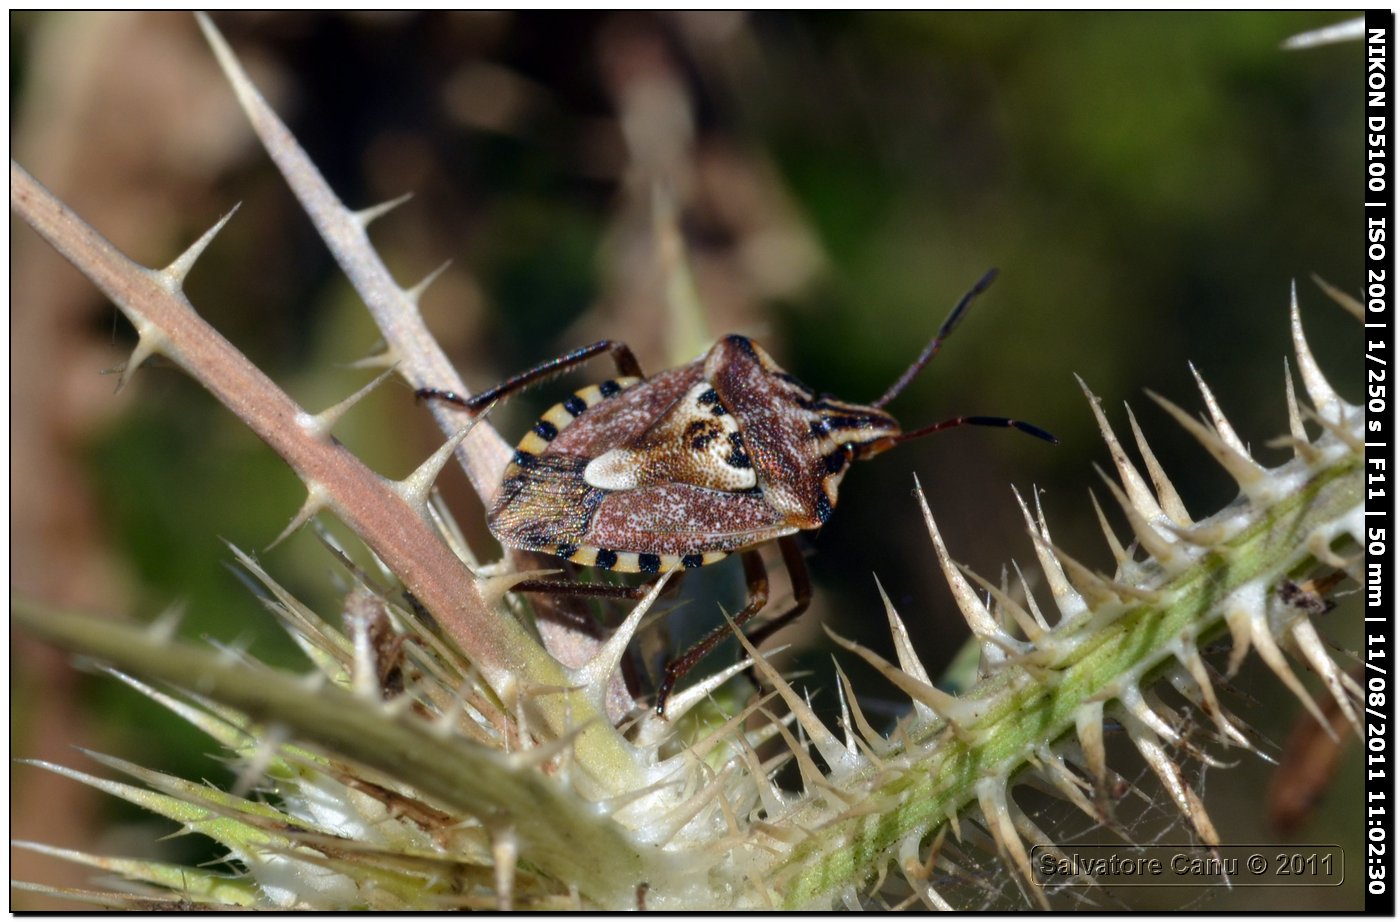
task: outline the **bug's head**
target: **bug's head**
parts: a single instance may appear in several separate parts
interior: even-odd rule
[[[812,426],[814,434],[826,440],[828,444],[836,446],[852,460],[862,460],[872,457],[894,446],[901,439],[901,428],[893,416],[875,407],[841,402],[827,397],[818,402],[819,411],[818,420]]]

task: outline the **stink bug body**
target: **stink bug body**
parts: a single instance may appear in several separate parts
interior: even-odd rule
[[[519,443],[487,516],[490,531],[506,546],[557,555],[578,564],[628,573],[658,573],[704,566],[742,552],[751,598],[733,620],[740,627],[767,604],[767,578],[756,547],[777,540],[793,583],[794,604],[753,636],[756,643],[804,611],[811,595],[802,559],[791,535],[823,525],[835,509],[839,484],[852,461],[872,457],[905,440],[960,425],[1010,426],[1053,442],[1053,436],[1027,423],[998,417],[959,417],[906,433],[884,408],[935,354],[975,296],[993,280],[993,270],[962,298],[922,354],[879,400],[864,406],[818,394],[781,368],[759,347],[744,336],[728,335],[689,364],[645,378],[627,346],[607,340],[547,362],[471,398],[433,389],[419,390],[419,397],[445,400],[477,413],[498,399],[606,351],[612,354],[620,376],[584,388],[547,410]],[[667,669],[655,703],[659,714],[675,681],[729,634],[727,627],[713,633]],[[516,587],[526,591],[622,596],[631,592],[624,587],[533,581]]]

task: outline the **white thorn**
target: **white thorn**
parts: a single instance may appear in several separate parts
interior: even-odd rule
[[[717,750],[726,749],[742,744],[753,746],[762,745],[763,740],[754,741],[763,732],[760,726],[752,735],[745,729],[752,717],[777,696],[777,692],[768,692],[731,715],[718,726],[710,725],[703,728],[705,732],[672,760],[689,765],[688,760],[704,761],[708,764],[717,764],[710,755]],[[640,733],[636,736],[638,748],[656,750],[670,742],[674,736],[674,725],[668,722],[674,717],[668,700],[666,717],[653,717],[649,724],[643,723],[643,732],[647,732],[649,738],[643,741]],[[655,732],[663,727],[665,732]],[[720,761],[728,761],[727,755]]]
[[[767,816],[774,817],[782,815],[784,800],[782,793],[775,783],[770,780],[768,774],[760,763],[756,752],[750,743],[741,737],[737,742],[750,779]]]
[[[1047,542],[1038,535],[1032,535],[1039,550],[1043,547],[1056,561],[1059,568],[1073,586],[1077,598],[1084,602],[1087,609],[1097,611],[1103,606],[1122,602],[1124,595],[1139,597],[1143,592],[1116,582],[1093,571],[1062,550]]]
[[[762,713],[771,721],[776,728],[779,736],[798,767],[804,793],[808,795],[812,794],[820,783],[822,774],[809,754],[788,729],[786,721],[780,721],[765,708]],[[787,701],[788,697],[780,689],[779,693]],[[793,693],[792,698],[800,703],[800,699]],[[799,719],[795,713],[793,719]],[[791,709],[791,701],[787,703]],[[792,692],[790,686],[787,691]]]
[[[1062,865],[1070,861],[1063,851],[1051,842],[1050,838],[1018,807],[1014,801],[1008,798],[1009,811],[1015,827],[1020,837],[1025,841],[1042,845],[1043,852]],[[1081,871],[1075,875],[1078,882],[1094,887],[1097,883],[1093,877],[1085,872]],[[1031,881],[1033,887],[1035,882]]]
[[[255,788],[265,775],[267,770],[278,757],[284,743],[291,739],[293,735],[290,728],[283,724],[273,722],[263,724],[258,735],[256,747],[239,773],[238,777],[229,790],[231,796],[241,799],[246,797],[249,792]]]
[[[1022,595],[1032,616],[1043,630],[1050,630],[1049,624],[1040,610],[1031,591],[1028,580],[1017,562],[1013,559],[1012,564],[1021,585]]]
[[[413,198],[413,193],[409,192],[379,204],[354,212],[351,216],[363,227],[367,227],[374,221],[395,209]]]
[[[1101,793],[1106,789],[1106,753],[1103,734],[1104,706],[1103,701],[1091,701],[1077,708],[1075,713],[1076,731],[1085,760],[1098,788]]]
[[[844,746],[825,726],[812,709],[808,707],[788,682],[782,678],[774,667],[758,654],[757,650],[743,632],[734,627],[732,619],[726,614],[725,618],[748,657],[752,660],[754,668],[777,690],[834,773],[843,773],[857,769],[861,761],[847,753]]]
[[[309,484],[307,497],[300,509],[282,531],[264,550],[269,551],[276,547],[321,511],[328,507],[328,496],[324,489],[316,482]]]
[[[1242,490],[1247,492],[1266,477],[1263,470],[1247,456],[1237,451],[1213,431],[1192,417],[1171,401],[1149,390],[1148,395],[1161,406],[1206,448],[1235,480]]]
[[[1336,536],[1323,530],[1314,530],[1308,537],[1305,543],[1308,552],[1323,564],[1344,571],[1350,571],[1357,562],[1356,558],[1349,559],[1334,552],[1331,547],[1331,539]]]
[[[1360,41],[1365,35],[1365,20],[1363,16],[1292,36],[1280,44],[1284,50],[1295,50],[1315,47],[1321,45],[1346,41]]]
[[[1329,433],[1339,440],[1353,452],[1359,454],[1364,450],[1363,439],[1351,428],[1344,423],[1328,419],[1305,407],[1304,412],[1307,417],[1316,422]]]
[[[427,506],[432,487],[438,476],[453,456],[458,446],[484,416],[484,414],[472,419],[430,456],[411,474],[404,480],[391,484],[402,498],[427,518]]]
[[[1246,458],[1250,457],[1249,451],[1226,418],[1214,395],[1192,362],[1187,362],[1204,400],[1212,424],[1218,436],[1235,451]]]
[[[1321,418],[1336,422],[1343,420],[1343,404],[1319,368],[1306,340],[1302,327],[1295,281],[1291,289],[1291,327],[1294,347],[1305,389],[1311,402]]]
[[[1337,741],[1336,734],[1316,703],[1289,666],[1285,656],[1275,642],[1265,611],[1266,603],[1264,586],[1254,581],[1236,590],[1238,598],[1225,614],[1226,621],[1243,621],[1247,627],[1250,640],[1260,657],[1316,720],[1333,740]],[[1231,623],[1232,634],[1236,626]]]
[[[1091,392],[1083,380],[1076,375],[1077,380],[1087,399],[1120,478],[1134,506],[1149,520],[1162,515],[1163,511],[1117,439],[1101,407],[1099,398]]]
[[[297,423],[308,436],[319,441],[324,441],[329,435],[333,427],[345,413],[381,384],[393,373],[394,369],[390,368],[372,380],[350,396],[317,414],[299,413],[297,417]]]
[[[1016,653],[1028,653],[1035,652],[1046,631],[1038,622],[1003,589],[995,586],[965,565],[959,565],[960,571],[980,585],[998,605],[1002,611],[1007,612],[1027,638],[1030,644],[1019,645],[1012,651]]]
[[[874,579],[886,613],[900,668],[911,676],[927,685],[933,684],[924,666],[914,650],[906,625],[893,606],[878,578]]]
[[[452,262],[449,258],[437,267],[410,289],[405,290],[405,298],[412,304],[416,306],[420,303],[421,297],[432,284],[448,269]]]
[[[527,739],[527,748],[508,754],[508,763],[513,770],[522,771],[529,769],[537,769],[547,765],[560,756],[566,754],[571,750],[580,734],[585,730],[586,726],[573,727],[560,737],[530,745]]]
[[[927,682],[916,679],[893,665],[873,651],[859,644],[844,638],[832,631],[830,627],[823,625],[823,629],[833,641],[843,648],[858,655],[877,670],[888,680],[910,696],[917,712],[926,723],[933,717],[939,717],[946,721],[960,738],[967,738],[964,727],[979,718],[981,714],[974,702],[962,700],[939,689]]]
[[[224,38],[207,14],[196,11],[196,19],[216,58],[245,110],[260,115],[268,108],[265,100],[251,82]]]
[[[1252,647],[1252,633],[1251,620],[1248,612],[1242,609],[1232,609],[1226,611],[1223,617],[1231,636],[1231,649],[1226,668],[1226,677],[1230,678],[1236,675],[1245,658]]]
[[[1043,661],[1053,662],[1059,659],[1058,647],[1052,646],[1047,639],[1046,645],[1028,652],[1008,651],[1008,656],[998,668],[1017,667],[1026,672],[1034,683],[1047,689],[1054,688],[1062,678],[1053,666],[1044,665]]]
[[[1311,444],[1304,426],[1300,409],[1297,400],[1290,363],[1285,355],[1285,388],[1291,443],[1295,456],[1302,458],[1306,462],[1310,462],[1318,458],[1318,452]]]
[[[853,727],[850,710],[848,706],[845,686],[838,679],[837,688],[838,700],[840,711],[839,722],[844,732],[846,749],[853,756],[858,754],[855,737],[856,733]],[[836,667],[839,675],[839,666]]]
[[[1361,739],[1366,737],[1344,682],[1350,678],[1344,674],[1329,655],[1313,624],[1305,617],[1301,617],[1292,626],[1291,633],[1300,653],[1322,678],[1339,709]]]
[[[174,639],[177,634],[179,626],[184,617],[185,607],[183,603],[175,603],[168,607],[147,626],[146,634],[150,641],[157,645],[162,645]]]
[[[875,762],[875,757],[882,756],[890,750],[890,742],[871,726],[863,713],[848,677],[838,664],[835,665],[838,678],[851,705],[854,725],[869,750],[866,756]]]
[[[1330,284],[1314,272],[1310,277],[1319,287],[1340,306],[1353,316],[1357,321],[1364,321],[1365,311],[1361,301]]]
[[[1120,689],[1117,696],[1122,707],[1154,732],[1157,736],[1168,740],[1172,745],[1179,746],[1183,745],[1184,741],[1178,731],[1171,726],[1152,708],[1148,705],[1138,687],[1130,683]]]
[[[1059,794],[1067,799],[1095,822],[1106,825],[1107,816],[1084,794],[1089,785],[1076,775],[1067,765],[1064,756],[1053,751],[1047,746],[1036,750],[1042,770],[1048,772],[1047,780]],[[1047,838],[1039,841],[1049,841]]]
[[[399,364],[401,360],[397,351],[391,348],[385,348],[383,351],[369,355],[349,363],[345,367],[354,369],[392,368]]]
[[[558,574],[563,571],[556,568],[501,573],[478,577],[478,588],[487,606],[494,606],[508,593],[512,591],[515,585],[526,580],[546,577]]]
[[[929,883],[950,827],[943,824],[929,846],[927,862],[920,859],[920,839],[918,835],[907,835],[901,842],[898,855],[898,865],[910,887],[928,908],[943,911],[953,911],[953,907]]]
[[[1223,738],[1247,750],[1256,751],[1256,749],[1244,735],[1230,720],[1220,705],[1206,667],[1194,642],[1189,638],[1182,637],[1177,646],[1176,655],[1199,690],[1201,698],[1200,707],[1205,711],[1221,734]]]
[[[153,324],[132,315],[133,323],[138,333],[138,341],[121,370],[115,392],[120,392],[126,385],[139,367],[153,355],[166,352],[171,343],[165,333]]]
[[[924,896],[936,911],[943,912],[955,912],[954,907],[930,884],[924,883],[922,886],[922,892]]]
[[[221,219],[166,268],[157,272],[156,276],[162,286],[171,293],[179,292],[188,273],[196,261],[218,233],[237,211],[241,205],[236,204]]]
[[[735,764],[731,763],[712,776],[705,785],[692,793],[682,802],[672,807],[668,812],[667,823],[651,834],[650,841],[659,846],[664,846],[672,840],[701,813],[723,798],[722,790],[736,769]]]
[[[1000,649],[991,642],[992,637],[1011,642],[1014,647],[1017,643],[1002,630],[967,582],[948,553],[916,475],[916,493],[927,528],[934,545],[937,559],[957,605],[973,634],[981,640],[983,657],[989,663],[1000,662],[1004,657]]]
[[[571,681],[583,686],[599,708],[603,707],[609,681],[619,666],[643,616],[648,612],[666,585],[670,573],[660,575],[644,597],[635,604],[625,620],[614,632],[608,640],[586,664],[572,671]]]
[[[1166,753],[1153,731],[1129,714],[1123,714],[1122,719],[1129,736],[1143,758],[1158,776],[1168,790],[1179,810],[1192,824],[1201,840],[1208,846],[1213,847],[1219,845],[1219,837],[1200,799],[1186,783],[1179,769]]]
[[[1172,525],[1168,526],[1169,531],[1178,538],[1198,547],[1208,548],[1227,558],[1234,553],[1233,549],[1222,545],[1224,541],[1232,534],[1238,530],[1238,523],[1218,522],[1210,525],[1199,525],[1185,528]]]
[[[1193,523],[1191,518],[1169,477],[1156,458],[1139,425],[1131,408],[1124,402],[1127,416],[1137,447],[1151,478],[1158,502],[1166,516],[1179,527],[1188,527]]]
[[[492,830],[491,837],[492,858],[495,871],[495,883],[497,906],[497,911],[508,912],[512,909],[515,874],[515,870],[519,857],[518,843],[513,829],[506,827]]]
[[[1012,486],[1013,494],[1022,512],[1040,564],[1063,622],[1085,611],[1087,606],[1083,598],[1071,585],[1058,559],[1051,549],[1048,527],[1042,515],[1038,524],[1018,491]]]
[[[447,507],[440,492],[435,490],[432,494],[428,508],[434,528],[459,558],[474,568],[477,561],[466,542],[459,525]]]
[[[382,701],[383,695],[378,679],[378,670],[375,653],[366,621],[360,618],[353,618],[350,626],[353,655],[351,675],[353,694],[366,701],[378,702]]]
[[[1089,489],[1091,500],[1098,521],[1120,573],[1124,564],[1129,558],[1124,548],[1113,531],[1093,490]]]
[[[1094,468],[1100,475],[1110,492],[1123,510],[1133,532],[1140,544],[1164,570],[1170,573],[1178,572],[1190,564],[1190,560],[1173,541],[1161,535],[1131,502],[1121,488],[1095,463]]]
[[[1043,888],[1036,886],[1028,855],[1010,814],[1005,791],[1005,781],[999,777],[987,777],[976,783],[978,803],[992,837],[1003,854],[1013,862],[1020,875],[1018,886],[1023,882],[1028,885],[1043,909],[1050,909]]]

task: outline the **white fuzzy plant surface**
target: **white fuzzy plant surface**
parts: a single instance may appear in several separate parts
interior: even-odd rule
[[[1272,754],[1246,721],[1232,712],[1229,679],[1253,660],[1333,737],[1361,733],[1352,658],[1332,648],[1317,627],[1333,596],[1358,582],[1363,518],[1362,412],[1336,393],[1310,351],[1295,293],[1279,315],[1291,328],[1293,353],[1279,386],[1292,458],[1272,468],[1256,461],[1242,438],[1200,375],[1201,417],[1153,396],[1238,486],[1238,496],[1214,514],[1191,516],[1133,416],[1127,418],[1141,464],[1133,462],[1093,392],[1083,387],[1114,468],[1101,483],[1130,530],[1125,541],[1094,501],[1116,568],[1101,573],[1056,544],[1037,500],[1017,495],[1037,568],[991,581],[959,565],[920,489],[917,498],[935,561],[976,643],[976,678],[955,694],[941,689],[917,654],[901,614],[880,589],[895,659],[829,632],[833,647],[868,663],[903,697],[902,716],[889,726],[870,716],[838,660],[831,689],[841,713],[834,725],[812,709],[805,679],[786,676],[741,637],[745,659],[704,675],[671,698],[666,717],[616,702],[618,667],[666,587],[664,579],[580,660],[555,655],[509,591],[527,572],[477,561],[432,490],[438,473],[456,458],[487,496],[510,450],[491,427],[441,404],[432,408],[449,439],[411,475],[392,481],[367,468],[330,433],[364,391],[319,413],[300,406],[198,316],[183,281],[228,217],[165,268],[144,268],[117,250],[17,164],[11,163],[12,208],[118,305],[140,335],[121,379],[157,355],[197,379],[288,463],[308,491],[286,534],[324,515],[338,518],[366,544],[379,568],[359,569],[325,536],[351,581],[342,613],[313,612],[246,551],[230,550],[314,669],[302,674],[270,668],[236,649],[177,641],[173,616],[136,626],[17,600],[13,620],[25,630],[106,665],[112,676],[193,724],[225,749],[239,773],[228,791],[95,753],[102,775],[48,762],[40,766],[137,805],[219,843],[223,866],[189,866],[23,842],[18,846],[102,870],[109,884],[78,890],[19,885],[100,906],[301,909],[622,909],[683,910],[1112,905],[1091,879],[1054,891],[1036,883],[1029,852],[1064,845],[1019,798],[1021,786],[1048,793],[1084,816],[1078,827],[1151,844],[1125,817],[1142,801],[1174,812],[1171,834],[1207,855],[1228,840],[1209,815],[1197,782],[1205,768]],[[425,286],[400,287],[379,260],[365,229],[387,209],[351,210],[338,200],[206,18],[199,20],[260,139],[382,330],[389,369],[412,385],[463,388],[416,310]],[[715,691],[750,668],[763,691],[723,709]],[[1341,309],[1322,322],[1347,324],[1360,307],[1333,291]],[[1037,604],[1035,584],[1047,587],[1052,605]]]

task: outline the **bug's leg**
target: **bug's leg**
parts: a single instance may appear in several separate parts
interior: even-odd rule
[[[564,579],[527,579],[514,584],[510,591],[553,595],[567,597],[585,597],[640,601],[655,587],[655,579],[636,586],[607,583],[587,583]],[[672,596],[679,590],[686,574],[686,570],[675,570],[662,596]]]
[[[583,583],[566,580],[528,579],[515,584],[510,591],[515,592],[526,592],[559,596],[599,598],[637,601],[644,597],[652,587],[651,583],[634,586],[605,583]]]
[[[553,596],[560,599],[601,598],[628,601],[641,601],[656,583],[650,582],[637,586],[602,583],[582,583],[568,580],[528,579],[515,584],[510,591],[515,592],[525,592]],[[565,621],[583,629],[592,636],[598,636],[598,625],[582,610],[575,610],[567,606],[557,606],[554,610]],[[685,571],[677,571],[662,594],[668,597],[673,596],[680,588]]]
[[[792,536],[787,536],[777,540],[789,575],[794,597],[792,607],[772,619],[748,635],[755,648],[772,635],[800,617],[809,607],[812,596],[812,590],[809,573],[796,538]]]
[[[537,365],[481,393],[465,397],[449,390],[427,387],[416,389],[415,396],[421,400],[434,400],[452,404],[472,412],[478,412],[498,400],[512,395],[541,381],[562,373],[604,352],[610,352],[620,376],[644,378],[636,359],[628,346],[620,341],[602,340]]]
[[[768,577],[759,552],[751,549],[743,552],[741,556],[749,595],[747,605],[732,619],[733,627],[727,624],[717,629],[692,647],[679,658],[670,662],[665,666],[663,678],[657,690],[655,712],[663,717],[665,705],[678,680],[691,670],[694,666],[724,640],[732,636],[734,628],[740,628],[757,614],[768,602]]]

